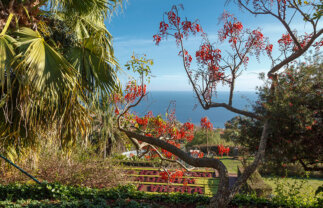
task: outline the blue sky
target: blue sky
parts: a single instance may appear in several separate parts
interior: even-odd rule
[[[220,28],[218,19],[224,10],[234,14],[243,24],[245,28],[255,29],[259,27],[265,36],[269,37],[275,48],[277,41],[285,30],[278,21],[266,16],[259,16],[255,17],[247,12],[241,10],[233,3],[225,5],[226,0],[128,0],[125,4],[122,12],[119,11],[107,24],[108,29],[114,37],[113,43],[116,57],[122,67],[128,61],[133,53],[140,54],[145,54],[150,58],[154,60],[154,64],[152,68],[153,77],[148,87],[149,91],[191,91],[192,89],[189,83],[180,58],[178,55],[179,50],[172,38],[162,42],[157,47],[153,42],[153,35],[158,32],[159,24],[163,17],[164,12],[169,11],[173,5],[183,4],[184,8],[180,15],[193,21],[198,19],[203,29],[208,35],[211,42],[217,42],[217,32]],[[271,63],[267,57],[262,56],[259,63],[255,58],[251,58],[248,70],[243,72],[242,76],[236,81],[236,89],[239,91],[254,91],[256,87],[263,84],[258,78],[258,73],[269,71]],[[192,56],[200,45],[201,40],[198,36],[189,38],[184,44]],[[297,29],[299,33],[304,33],[308,28],[299,18],[295,17],[291,23],[293,29]],[[127,75],[123,74],[119,76],[122,82],[127,81]],[[231,49],[226,44],[219,47],[222,51]],[[219,86],[218,91],[227,91],[228,87]],[[273,55],[277,55],[274,50]]]

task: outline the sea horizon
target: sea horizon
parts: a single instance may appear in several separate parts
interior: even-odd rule
[[[200,118],[207,116],[210,120],[215,128],[224,128],[225,122],[239,115],[223,108],[212,108],[208,110],[204,110],[199,103],[194,92],[192,91],[161,91],[155,90],[153,91],[149,91],[146,97],[142,101],[139,105],[131,110],[141,116],[142,116],[151,111],[152,111],[154,115],[162,115],[164,118],[171,102],[175,108],[176,114],[176,119],[182,123],[187,122],[191,122],[196,125],[200,125]],[[233,102],[233,106],[240,109],[245,110],[251,110],[251,105],[257,100],[258,96],[255,91],[238,91],[234,93]],[[229,91],[219,91],[216,98],[217,102],[227,102],[229,97]]]

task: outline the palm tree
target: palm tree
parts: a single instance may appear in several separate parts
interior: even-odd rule
[[[118,82],[116,71],[119,67],[113,53],[112,36],[106,28],[104,21],[109,18],[118,5],[122,5],[122,0],[89,0],[85,1],[73,0],[0,0],[0,126],[0,153],[13,146],[16,151],[25,146],[35,145],[39,139],[46,138],[47,133],[57,135],[63,146],[73,143],[79,134],[86,134],[92,116],[87,109],[88,104],[95,98],[108,94],[117,88]]]

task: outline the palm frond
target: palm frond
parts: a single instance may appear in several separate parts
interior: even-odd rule
[[[0,35],[0,55],[1,53],[0,60],[0,83],[2,91],[4,90],[5,84],[6,83],[7,83],[7,87],[9,90],[10,86],[10,75],[11,63],[13,59],[15,56],[14,46],[15,40],[11,37],[7,35]]]
[[[31,83],[39,92],[49,89],[56,95],[59,90],[66,89],[72,89],[76,84],[76,72],[72,65],[58,52],[49,45],[46,42],[37,31],[34,31],[28,28],[23,28],[15,34],[20,38],[17,40],[17,45],[22,59],[18,66],[19,70],[26,70],[26,77],[27,81]]]
[[[52,11],[56,12],[58,11],[71,14],[72,15],[76,14],[81,16],[86,15],[84,16],[91,14],[97,16],[103,16],[105,19],[110,13],[111,15],[118,5],[122,5],[122,0],[88,0],[84,1],[76,0],[50,0],[50,7]]]
[[[81,81],[84,86],[88,89],[93,92],[98,88],[107,92],[111,92],[116,88],[117,84],[117,77],[114,68],[113,64],[110,63],[108,59],[96,53],[91,48],[79,47],[73,47],[66,53],[67,57],[78,71],[81,76]]]

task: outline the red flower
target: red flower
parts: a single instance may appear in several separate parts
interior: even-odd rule
[[[312,126],[306,126],[305,128],[308,130],[312,130]]]
[[[166,34],[167,28],[168,30],[169,25],[167,24],[163,21],[161,22],[160,23],[160,32],[162,35]]]
[[[207,118],[208,117],[204,117],[203,119],[202,117],[200,124],[201,122],[201,127],[204,129],[208,129],[209,130],[213,129],[213,125],[212,124]]]
[[[161,37],[159,35],[155,35],[153,36],[154,40],[152,41],[156,42],[156,45],[159,45],[160,40],[161,42]]]
[[[285,47],[290,45],[293,41],[290,35],[291,34],[284,35],[286,34],[283,34],[281,39],[278,40],[278,42],[281,46],[285,46]]]
[[[203,158],[204,157],[204,153],[203,152],[199,152],[198,154],[198,158]]]
[[[118,115],[119,115],[119,110],[116,106],[115,110],[115,114]]]
[[[270,55],[272,52],[273,46],[274,45],[271,44],[267,45],[265,49],[268,55]]]

